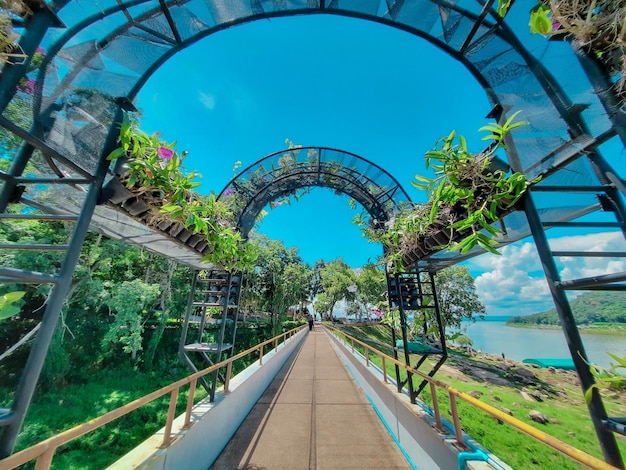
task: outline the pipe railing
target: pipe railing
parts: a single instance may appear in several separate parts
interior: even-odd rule
[[[279,341],[283,343],[297,333],[303,330],[307,325],[303,325],[260,343],[225,360],[188,376],[162,388],[113,410],[103,415],[47,439],[35,445],[14,454],[0,461],[0,469],[5,470],[10,470],[36,459],[35,470],[49,470],[56,449],[135,410],[159,398],[169,394],[170,398],[161,448],[168,447],[173,440],[172,431],[180,389],[189,383],[189,391],[185,414],[184,423],[180,430],[188,428],[191,424],[191,419],[197,380],[226,366],[226,371],[223,389],[224,394],[229,393],[229,387],[232,371],[232,364],[236,361],[257,351],[259,352],[259,365],[262,365],[263,354],[265,346],[272,344],[277,352]]]
[[[409,376],[415,375],[429,382],[432,402],[432,410],[435,420],[435,426],[436,430],[443,433],[445,429],[443,425],[440,408],[437,396],[437,389],[444,390],[448,394],[455,438],[454,446],[462,450],[467,449],[463,436],[457,404],[457,398],[503,422],[517,430],[537,440],[579,463],[593,469],[606,470],[619,470],[619,469],[560,440],[473,397],[427,375],[365,343],[329,325],[323,326],[330,331],[347,345],[349,345],[353,355],[357,345],[363,348],[363,354],[367,368],[371,365],[370,354],[374,354],[382,358],[382,365],[383,381],[388,384],[386,366],[388,361],[405,370]]]

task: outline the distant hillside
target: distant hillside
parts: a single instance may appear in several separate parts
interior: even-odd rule
[[[574,318],[577,325],[587,325],[597,323],[626,323],[626,292],[608,292],[598,291],[583,294],[570,302]],[[505,324],[514,325],[559,325],[560,323],[555,308],[550,310],[525,316],[517,316],[508,320]]]

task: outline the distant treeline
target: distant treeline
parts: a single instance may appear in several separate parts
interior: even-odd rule
[[[598,291],[583,294],[570,302],[570,304],[575,321],[577,325],[587,325],[597,323],[626,323],[626,292],[607,292]],[[553,325],[559,325],[560,323],[555,308],[546,311],[525,316],[517,316],[508,320],[505,324]]]

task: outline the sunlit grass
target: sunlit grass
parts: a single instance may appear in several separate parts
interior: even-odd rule
[[[444,367],[435,375],[436,379],[459,391],[478,396],[480,400],[550,435],[599,459],[603,458],[581,389],[571,378],[573,373],[551,372],[546,369],[532,369],[540,386],[523,385],[512,382],[510,386],[492,384],[475,380],[469,376],[451,372]],[[579,464],[548,446],[500,421],[486,413],[459,399],[457,403],[463,430],[476,441],[515,469],[580,469]],[[390,328],[382,326],[366,327],[350,326],[341,330],[346,333],[393,357]],[[626,401],[623,393],[610,392],[603,397],[609,416],[626,416]],[[439,389],[437,396],[442,416],[451,423],[452,419],[447,391]],[[539,390],[546,396],[540,401],[527,401],[521,394],[522,388]],[[527,416],[531,410],[540,411],[550,420],[547,424],[537,424]],[[432,402],[428,385],[420,395],[420,400],[431,408]],[[615,434],[622,454],[626,456],[626,437]],[[368,357],[372,364],[382,368],[382,359],[371,352]],[[387,375],[396,380],[395,364],[386,363]],[[435,362],[429,359],[420,369],[427,373]],[[459,356],[466,359],[479,360],[470,358],[458,351],[451,351],[451,356]],[[415,388],[421,383],[421,378],[414,377]],[[401,370],[400,380],[405,380],[406,372]],[[389,346],[381,347],[380,343],[386,340]],[[356,345],[357,350],[363,353],[365,348]],[[571,379],[565,380],[566,375]]]

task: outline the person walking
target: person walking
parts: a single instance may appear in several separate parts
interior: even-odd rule
[[[312,331],[314,322],[313,316],[309,313],[307,316],[308,325],[309,327],[309,331]]]

